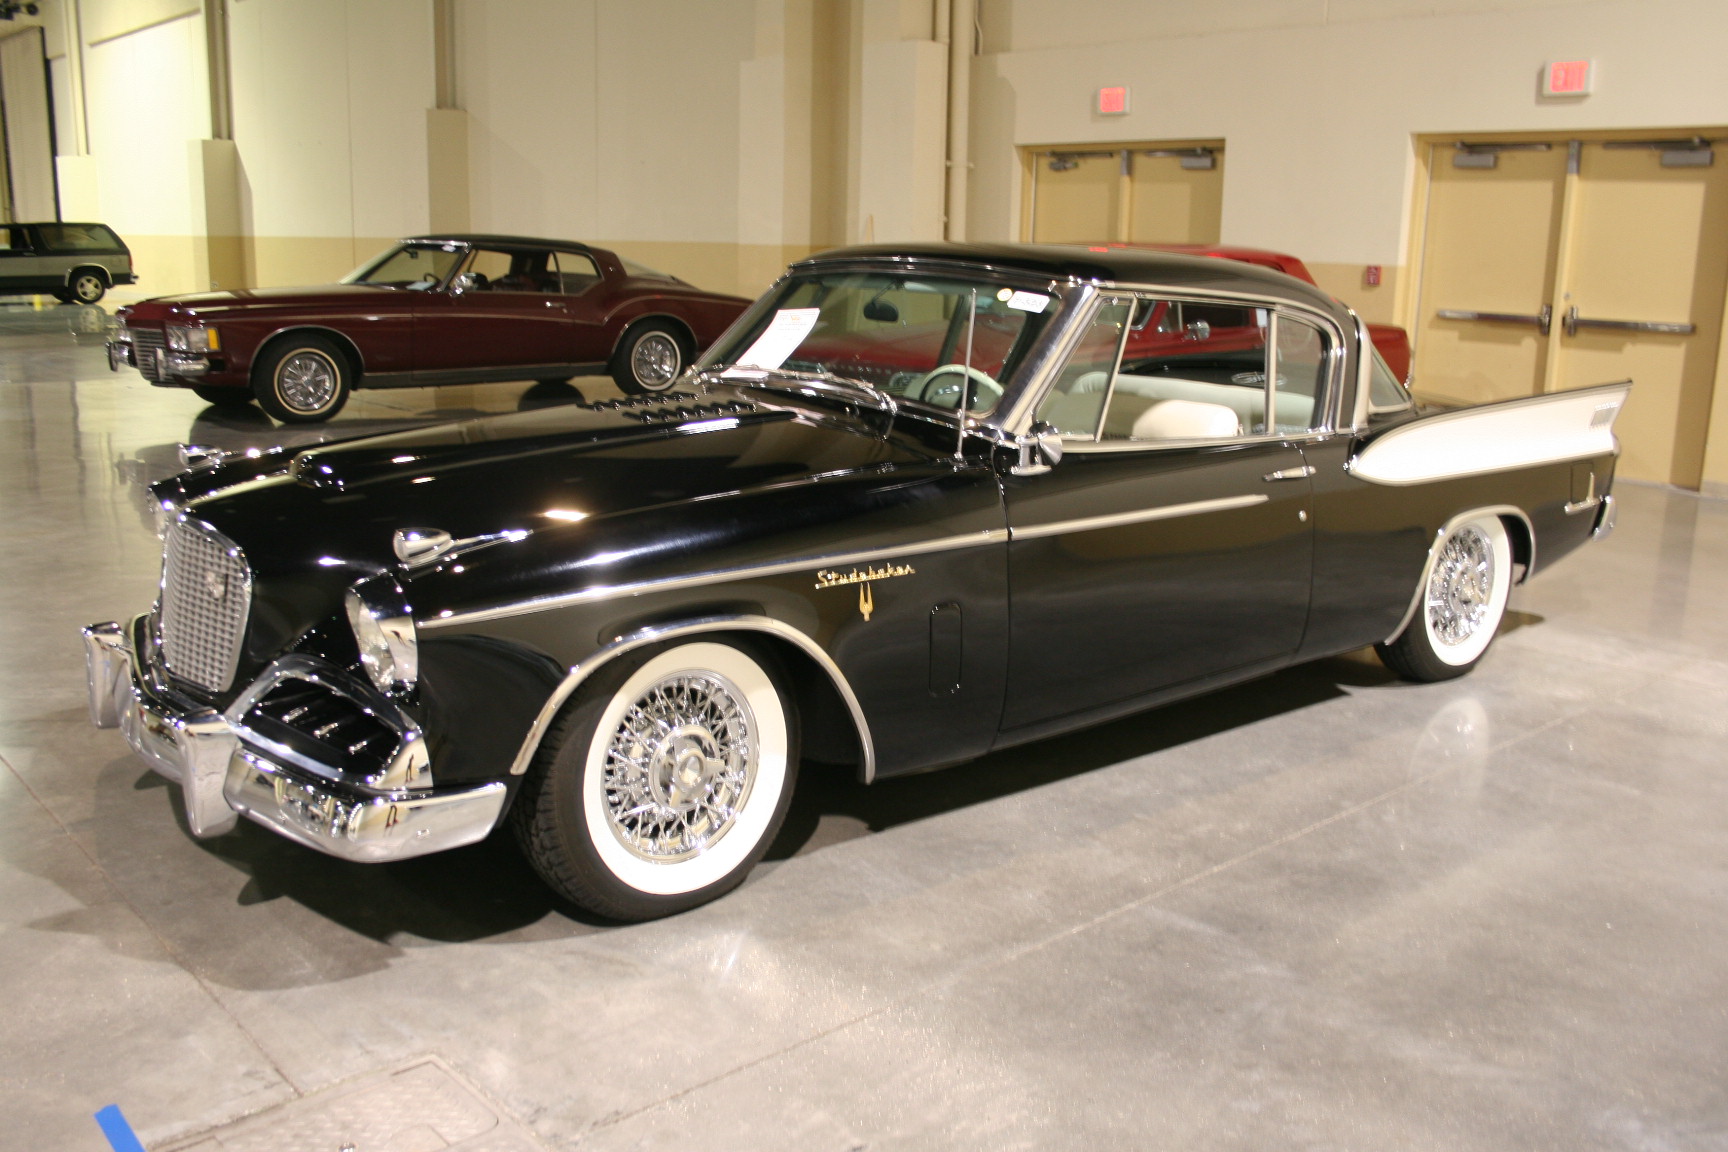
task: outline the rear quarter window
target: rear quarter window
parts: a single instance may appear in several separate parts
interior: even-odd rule
[[[106,226],[98,224],[44,224],[36,226],[45,248],[51,251],[80,252],[119,251],[122,246],[117,236]]]

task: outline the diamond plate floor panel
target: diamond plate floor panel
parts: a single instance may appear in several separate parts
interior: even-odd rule
[[[162,1148],[158,1152],[476,1152],[542,1152],[544,1146],[498,1110],[438,1058],[421,1058],[398,1068],[324,1090]]]

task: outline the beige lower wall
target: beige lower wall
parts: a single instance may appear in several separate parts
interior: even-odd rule
[[[332,283],[397,242],[399,237],[242,237],[126,236],[143,283],[132,289],[117,289],[114,296],[122,302],[154,296],[206,291],[211,287],[202,274],[214,265],[244,261],[246,287],[276,287]],[[770,285],[790,263],[820,250],[806,245],[785,245],[596,240],[591,243],[709,290],[754,298]],[[222,288],[243,286],[223,281]]]
[[[199,244],[192,236],[123,234],[122,237],[130,251],[134,272],[140,281],[134,285],[116,287],[110,296],[114,302],[124,303],[153,296],[177,294],[203,290],[208,287],[198,277]]]
[[[805,257],[818,250],[809,246],[787,245],[636,241],[595,239],[592,244],[613,250],[622,256],[676,276],[702,289],[754,298],[770,285],[791,262]]]
[[[1398,323],[1397,295],[1404,271],[1402,266],[1384,265],[1382,269],[1381,283],[1377,286],[1367,286],[1364,281],[1366,264],[1319,263],[1305,262],[1316,282],[1322,289],[1354,309],[1365,322],[1391,324]]]
[[[356,269],[360,264],[395,244],[400,237],[254,237],[246,239],[249,287],[270,287],[327,284],[334,282]]]

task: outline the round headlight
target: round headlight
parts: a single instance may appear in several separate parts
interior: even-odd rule
[[[377,602],[359,588],[351,588],[345,596],[345,607],[356,641],[361,663],[371,681],[383,692],[399,691],[413,686],[417,679],[417,639],[412,618],[401,605],[386,605]]]

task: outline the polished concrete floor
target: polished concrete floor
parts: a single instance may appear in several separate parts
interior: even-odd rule
[[[1475,675],[1425,688],[1392,681],[1371,656],[1349,656],[946,771],[869,787],[811,777],[771,861],[737,894],[697,912],[642,927],[597,926],[559,906],[502,841],[389,867],[347,865],[300,850],[251,825],[207,843],[187,837],[172,790],[87,719],[77,626],[138,611],[151,600],[159,561],[138,485],[173,468],[177,443],[270,443],[280,431],[106,370],[92,316],[5,309],[0,325],[0,1146],[40,1151],[106,1147],[91,1114],[116,1103],[151,1149],[679,1149],[997,1149],[1726,1150],[1728,1136],[1728,503],[1624,484],[1619,530],[1516,591],[1507,631]],[[337,427],[387,427],[562,398],[502,386],[361,394]]]

